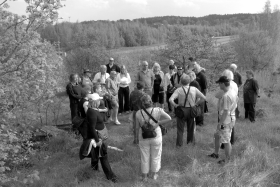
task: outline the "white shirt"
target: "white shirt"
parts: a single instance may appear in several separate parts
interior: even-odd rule
[[[119,83],[119,87],[124,87],[122,88],[129,86],[130,82],[131,84],[131,79],[129,74],[128,72],[126,77],[124,74],[118,73],[117,76],[117,82]]]
[[[227,110],[228,112],[228,114],[224,122],[222,123],[227,124],[229,124],[231,121],[231,116],[234,115],[236,107],[237,107],[237,96],[233,90],[231,89],[228,90],[228,91],[224,93],[222,97],[219,101],[218,107],[219,109],[219,115],[221,116],[223,114],[224,110]]]
[[[100,72],[96,73],[96,75],[94,77],[93,81],[91,82],[95,83],[100,82],[101,84],[105,84],[106,79],[110,77],[111,76],[107,73],[103,74],[100,73],[102,72]]]
[[[195,102],[198,97],[201,98],[205,97],[204,96],[198,89],[192,86],[190,88],[188,96],[186,103],[186,105],[184,106],[185,99],[186,97],[187,92],[188,94],[189,84],[188,86],[180,87],[176,89],[172,95],[169,100],[175,101],[173,100],[177,98],[178,98],[178,105],[181,106],[188,107],[193,106],[194,106],[196,102]],[[183,91],[185,90],[185,92]],[[184,87],[184,90],[183,89]]]

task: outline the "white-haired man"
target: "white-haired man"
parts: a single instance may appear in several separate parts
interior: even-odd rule
[[[107,69],[106,65],[101,65],[100,68],[100,72],[96,73],[92,82],[95,83],[101,83],[99,84],[104,85],[106,80],[106,79],[110,77],[110,74],[106,72]]]
[[[139,82],[143,82],[144,84],[144,92],[146,93],[152,97],[152,93],[154,81],[154,73],[149,69],[148,68],[148,63],[147,61],[143,61],[141,65],[142,65],[142,70],[137,73],[136,80],[134,81]]]
[[[195,64],[194,67],[194,71],[196,75],[196,81],[198,82],[201,89],[201,91],[206,97],[207,89],[208,85],[206,77],[203,71],[202,70],[201,66],[199,64]],[[202,113],[200,117],[199,115],[196,119],[196,125],[203,126],[204,124],[204,115],[205,107],[206,103],[204,103],[200,104],[200,105]]]
[[[242,79],[241,75],[237,72],[237,65],[235,64],[231,64],[229,68],[233,73],[234,77],[233,81],[237,84],[238,88],[244,83],[242,83]],[[240,113],[238,109],[238,103],[237,106],[235,113],[236,114],[236,118],[239,118],[239,113]]]

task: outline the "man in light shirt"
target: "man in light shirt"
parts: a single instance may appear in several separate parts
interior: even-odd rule
[[[148,69],[148,63],[147,61],[143,61],[142,64],[142,70],[138,72],[137,77],[136,75],[136,80],[134,81],[139,82],[143,82],[144,84],[144,92],[151,96],[152,98],[152,93],[154,81],[154,72],[153,74],[152,70]]]
[[[220,100],[219,101],[218,105],[219,117],[219,121],[217,127],[216,133],[214,134],[215,142],[215,152],[207,156],[217,159],[219,158],[219,154],[220,144],[224,144],[225,148],[225,151],[226,159],[220,160],[218,163],[222,164],[229,161],[230,159],[231,150],[232,150],[230,139],[231,139],[231,132],[233,127],[234,127],[236,119],[234,115],[233,116],[236,107],[238,99],[236,93],[231,89],[230,88],[230,80],[225,76],[221,76],[218,81],[215,82],[219,84],[221,91],[222,89],[224,93]]]
[[[206,98],[197,88],[190,86],[189,85],[191,80],[189,76],[185,75],[186,76],[182,77],[181,82],[182,86],[176,89],[174,93],[172,95],[169,100],[172,105],[176,108],[179,106],[186,108],[187,112],[187,116],[184,116],[184,119],[177,117],[177,135],[176,146],[180,148],[183,144],[183,142],[184,126],[187,125],[187,144],[190,143],[195,143],[195,139],[194,135],[195,127],[194,119],[191,115],[191,106],[197,105],[200,103],[204,102]],[[174,100],[177,99],[178,97],[178,104],[175,103]]]
[[[107,69],[106,65],[101,65],[100,68],[100,72],[96,73],[92,82],[95,83],[101,83],[99,84],[104,85],[106,80],[106,79],[110,77],[110,73],[109,75],[106,71],[107,71]]]

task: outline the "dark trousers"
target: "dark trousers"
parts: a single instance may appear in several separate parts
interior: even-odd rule
[[[119,113],[120,113],[124,112],[129,111],[129,86],[125,87],[120,87],[118,92],[119,108]]]
[[[250,121],[253,122],[255,121],[255,103],[244,103],[245,113],[245,118],[249,118]]]
[[[173,93],[170,93],[166,92],[166,101],[168,105],[168,109],[170,113],[172,111],[172,107],[169,101],[170,98]]]
[[[196,124],[197,125],[202,126],[204,123],[204,113],[205,103],[204,102],[199,105],[201,109],[202,113],[201,111],[201,115],[195,118]]]
[[[195,142],[194,131],[195,127],[194,118],[191,118],[190,115],[190,108],[187,108],[187,116],[185,121],[185,119],[181,119],[177,117],[177,135],[176,146],[182,146],[183,144],[183,138],[185,123],[187,126],[187,144],[190,143]]]
[[[91,154],[91,166],[94,170],[98,170],[98,164],[99,160],[100,160],[102,168],[107,179],[110,180],[113,178],[117,177],[116,176],[113,172],[109,163],[108,159],[108,155],[106,154],[105,156],[99,157],[99,151],[100,147],[95,147],[97,148],[92,149]]]
[[[78,116],[78,110],[79,106],[78,108],[78,103],[70,103],[71,117],[72,121],[74,117],[77,116]]]

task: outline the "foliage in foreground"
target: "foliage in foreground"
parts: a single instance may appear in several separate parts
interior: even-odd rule
[[[0,2],[0,135],[1,139],[0,148],[0,177],[1,181],[9,180],[4,173],[10,167],[6,165],[12,162],[18,163],[26,159],[21,157],[20,144],[28,139],[21,134],[20,130],[11,126],[18,124],[30,126],[42,119],[42,111],[45,106],[52,102],[52,99],[57,89],[61,75],[61,69],[63,66],[62,59],[56,53],[55,49],[48,42],[42,41],[37,31],[39,28],[56,20],[58,15],[57,10],[61,7],[60,0],[38,1],[34,1],[26,0],[27,6],[27,16],[20,16],[7,11],[8,6],[7,1]],[[24,131],[29,131],[26,127]]]

